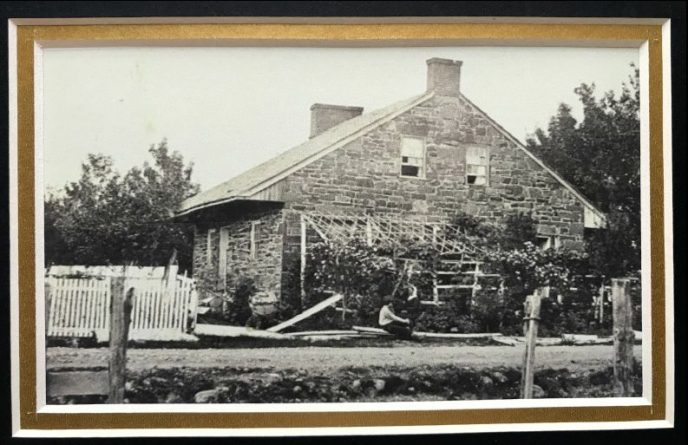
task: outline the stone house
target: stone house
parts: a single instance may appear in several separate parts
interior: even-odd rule
[[[369,113],[363,113],[362,107],[316,104],[311,107],[311,133],[307,141],[244,173],[185,201],[177,213],[177,219],[195,223],[194,276],[219,291],[229,290],[240,276],[252,276],[260,288],[279,295],[287,286],[287,270],[300,264],[308,242],[314,238],[326,238],[351,229],[370,239],[385,233],[411,233],[417,236],[437,237],[438,229],[461,212],[497,222],[517,212],[531,214],[538,223],[539,242],[546,246],[581,246],[585,228],[598,228],[604,226],[604,215],[559,175],[528,151],[526,147],[460,92],[461,61],[434,58],[427,61],[427,88],[424,93]]]

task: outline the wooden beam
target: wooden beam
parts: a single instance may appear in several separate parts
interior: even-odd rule
[[[373,244],[372,223],[370,217],[366,217],[366,240],[367,246],[372,246]]]
[[[305,217],[302,213],[300,216],[300,289],[301,307],[304,307],[306,299],[305,280],[306,267],[307,251],[307,225]]]
[[[228,228],[224,227],[220,229],[219,246],[218,273],[218,287],[221,291],[226,289],[227,262],[227,258],[229,243],[228,232]]]
[[[208,267],[210,267],[212,263],[213,239],[212,241],[213,236],[217,229],[211,228],[207,230],[206,251],[206,263]]]
[[[367,327],[357,326],[352,326],[352,329],[358,332],[364,333],[368,333],[377,335],[385,337],[393,337],[394,335],[382,329],[378,328]]]
[[[255,260],[256,258],[256,226],[257,222],[253,220],[250,224],[249,245],[249,256],[251,260]]]
[[[258,329],[254,329],[241,326],[213,325],[214,324],[196,324],[194,331],[195,336],[208,336],[234,338],[239,337],[261,338],[281,340],[290,338],[288,336],[281,334]]]
[[[333,305],[339,301],[343,298],[341,294],[337,294],[324,300],[298,315],[277,325],[267,329],[267,331],[274,332],[278,332],[303,320]]]

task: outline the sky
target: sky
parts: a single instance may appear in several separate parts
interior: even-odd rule
[[[147,148],[166,138],[170,149],[178,151],[194,164],[193,179],[206,190],[308,139],[312,103],[363,106],[364,113],[425,92],[427,59],[434,57],[462,60],[461,92],[521,141],[539,127],[545,128],[561,102],[572,105],[574,116],[580,118],[582,110],[573,89],[582,83],[595,83],[599,95],[608,90],[619,90],[632,71],[630,63],[638,64],[638,49],[614,48],[420,47],[398,48],[250,48],[242,47],[188,48],[52,48],[43,50],[43,108],[44,186],[53,191],[78,178],[87,153],[101,153],[111,156],[120,173],[151,159]]]

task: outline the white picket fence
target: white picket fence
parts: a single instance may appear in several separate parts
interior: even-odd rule
[[[134,295],[129,338],[143,340],[157,340],[164,341],[185,339],[187,330],[195,325],[197,305],[197,297],[194,280],[185,276],[176,275],[176,270],[172,270],[174,278],[167,280],[157,273],[126,272],[125,291],[134,287]],[[55,275],[59,269],[51,269],[46,279],[48,294],[46,300],[49,304],[46,323],[48,337],[88,337],[95,336],[100,341],[107,341],[109,334],[110,303],[111,299],[110,287],[111,277],[116,274],[106,274],[85,276],[63,275]]]

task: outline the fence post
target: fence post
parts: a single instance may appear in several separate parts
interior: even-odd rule
[[[111,293],[109,350],[110,354],[109,361],[109,393],[107,403],[123,403],[124,398],[125,380],[126,354],[129,326],[131,316],[133,293],[133,288],[130,288],[125,294],[125,276],[117,276],[111,278]]]
[[[521,386],[521,398],[528,399],[533,397],[534,366],[535,364],[535,351],[540,312],[541,300],[543,292],[543,288],[537,288],[533,293],[526,298],[524,314],[526,315],[524,319],[526,321],[525,346]]]
[[[50,327],[50,323],[52,296],[52,291],[48,275],[45,278],[45,300],[44,298],[45,306],[44,310],[45,320],[45,334],[47,339]]]
[[[601,284],[599,290],[599,295],[598,299],[599,303],[599,326],[603,328],[604,322],[604,304],[605,282],[605,278],[603,275]]]
[[[613,326],[614,344],[614,391],[616,396],[633,396],[633,366],[634,360],[633,351],[633,347],[635,336],[632,327],[632,306],[629,289],[629,279],[612,279]]]

